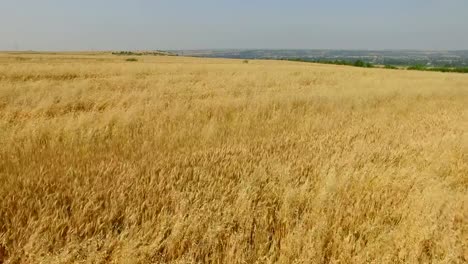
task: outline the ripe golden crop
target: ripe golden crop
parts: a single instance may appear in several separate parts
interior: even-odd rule
[[[412,263],[460,263],[468,261],[468,186],[467,137],[468,75],[361,68],[277,61],[235,60],[142,56],[132,63],[123,57],[101,54],[19,54],[5,53],[0,55],[0,262],[17,263]]]

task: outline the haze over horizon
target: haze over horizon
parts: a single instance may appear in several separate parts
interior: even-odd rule
[[[146,0],[128,1],[120,0],[112,1],[108,0],[98,1],[84,0],[79,2],[52,0],[37,1],[27,0],[8,1],[0,0],[0,50],[70,51],[75,50],[160,50],[215,49],[332,49],[377,50],[391,49],[432,50],[468,50],[468,20],[466,16],[468,9],[468,1],[454,0],[374,1],[368,0],[346,1],[342,0],[318,1],[293,0],[287,2],[276,0],[268,1],[262,0],[230,2],[209,0],[188,2],[179,0],[150,1]]]

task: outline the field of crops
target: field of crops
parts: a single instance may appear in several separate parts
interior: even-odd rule
[[[468,256],[468,74],[358,68],[343,66],[281,61],[205,59],[157,56],[139,56],[134,59],[108,54],[26,54],[4,53],[0,55],[0,263],[393,263],[466,263]]]

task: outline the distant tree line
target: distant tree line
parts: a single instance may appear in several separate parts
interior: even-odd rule
[[[280,60],[284,60],[302,62],[316,63],[327,64],[342,65],[358,67],[367,68],[372,68],[376,67],[372,63],[361,60],[350,61],[344,60],[319,60],[315,59],[293,58],[284,58]],[[413,70],[424,71],[445,72],[464,73],[468,73],[468,67],[429,67],[422,65],[414,65],[406,67],[402,67],[400,68],[393,65],[384,65],[383,68],[390,69],[400,69]]]
[[[409,70],[427,71],[446,72],[464,73],[468,73],[468,67],[428,67],[421,65],[415,65],[407,68]]]
[[[325,64],[344,65],[358,67],[368,68],[372,68],[375,66],[371,63],[367,62],[365,62],[362,60],[348,61],[350,60],[321,60],[313,59],[295,58],[291,58],[289,59],[285,59],[283,60],[294,61],[303,62],[318,63]]]
[[[139,52],[133,51],[116,51],[111,53],[114,55],[127,56],[141,56],[145,55],[164,56],[176,56],[178,55],[170,52],[162,51],[143,51]]]

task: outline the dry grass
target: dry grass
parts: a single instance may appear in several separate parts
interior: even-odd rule
[[[77,54],[48,55],[40,54],[2,54],[0,62],[0,262],[15,263],[414,263],[465,263],[468,259],[468,190],[467,125],[468,75],[384,70],[270,61],[252,61],[158,57],[139,57],[137,62],[126,62],[125,58],[107,55]]]

